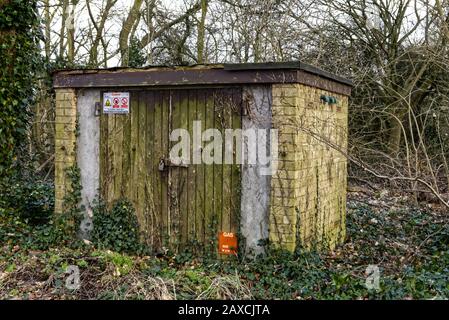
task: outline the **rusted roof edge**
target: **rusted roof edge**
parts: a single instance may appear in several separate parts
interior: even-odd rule
[[[162,70],[169,71],[192,70],[224,69],[223,64],[194,64],[190,65],[181,65],[177,66],[169,65],[149,65],[142,67],[123,67],[97,68],[85,68],[63,69],[57,69],[52,71],[51,73],[53,76],[59,74],[79,74],[102,73],[125,72],[146,71],[150,71],[154,72]]]
[[[298,62],[287,63],[245,64],[249,69],[240,64],[240,67],[228,65],[200,65],[193,67],[153,67],[149,69],[133,68],[93,69],[64,70],[54,74],[53,87],[58,88],[94,88],[135,87],[177,86],[200,85],[260,84],[291,83],[301,83],[342,94],[349,95],[351,91],[350,81],[302,63],[298,69]],[[257,64],[261,68],[256,68]]]
[[[287,69],[291,69],[302,70],[307,72],[313,74],[335,81],[351,86],[353,86],[352,81],[343,77],[334,74],[309,64],[298,61],[291,61],[287,62],[277,62],[255,63],[242,63],[224,64],[224,70],[234,71],[251,70],[273,70],[278,69],[282,70]]]

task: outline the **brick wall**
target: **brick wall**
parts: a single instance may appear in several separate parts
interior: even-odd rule
[[[75,147],[76,141],[76,120],[77,116],[76,105],[76,94],[74,89],[56,89],[56,94],[55,143],[55,213],[62,213],[64,210],[64,198],[67,192],[70,192],[70,181],[69,181],[66,173],[66,169],[74,165],[76,161]]]
[[[347,125],[348,97],[299,84],[277,84],[272,86],[273,110],[273,127],[279,130],[279,148],[278,171],[271,179],[270,242],[292,252],[298,244],[309,249],[331,248],[345,239],[345,229],[347,162],[345,156],[336,149],[347,150]],[[321,95],[334,96],[337,100],[336,105],[320,102]]]

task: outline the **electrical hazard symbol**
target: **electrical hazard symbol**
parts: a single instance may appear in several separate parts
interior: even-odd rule
[[[118,114],[129,113],[130,106],[129,99],[129,92],[105,92],[103,95],[103,113],[108,114]]]

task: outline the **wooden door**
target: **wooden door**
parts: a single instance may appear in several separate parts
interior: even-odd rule
[[[177,141],[170,141],[170,133],[175,129],[184,129],[188,131],[192,141],[193,129],[193,121],[201,121],[201,129],[214,128],[221,130],[224,142],[224,129],[231,128],[241,129],[241,88],[202,88],[200,89],[175,89],[130,91],[130,113],[126,115],[115,115],[101,114],[100,161],[100,174],[101,196],[110,204],[120,198],[127,198],[133,203],[140,223],[143,239],[157,251],[166,246],[176,250],[186,248],[216,250],[217,235],[218,231],[237,232],[240,209],[240,165],[219,163],[205,164],[172,165],[169,160],[170,150]],[[191,142],[190,147],[191,161],[194,150]],[[201,149],[208,143],[202,142]],[[164,161],[163,169],[160,165]]]

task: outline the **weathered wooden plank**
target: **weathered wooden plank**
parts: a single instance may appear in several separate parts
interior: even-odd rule
[[[115,123],[114,146],[114,164],[116,165],[116,169],[114,179],[115,199],[119,199],[124,197],[124,193],[123,182],[122,178],[123,168],[123,146],[124,124],[124,115],[120,114],[115,115]]]
[[[196,238],[196,219],[195,215],[196,209],[196,204],[195,200],[196,192],[196,167],[192,162],[187,169],[187,196],[188,228],[188,237],[189,241],[195,242]],[[197,120],[196,108],[197,98],[197,90],[188,90],[188,101],[187,110],[188,120],[188,128],[189,134],[191,138],[190,149],[191,160],[193,161],[193,153],[194,149],[193,144],[193,125],[195,120]]]
[[[231,210],[230,206],[232,194],[232,169],[232,164],[224,163],[223,168],[223,198],[223,209],[221,225],[224,232],[231,232],[231,227],[230,223],[231,221]],[[232,113],[230,108],[232,103],[232,98],[229,93],[229,90],[223,89],[220,95],[222,115],[224,130],[228,129],[232,129]],[[225,144],[225,150],[224,157],[226,160],[225,154],[231,150],[226,150],[226,142]],[[235,149],[235,139],[233,139],[232,143]]]
[[[206,246],[209,247],[214,243],[215,237],[216,232],[214,222],[215,218],[214,205],[214,164],[204,164],[205,168],[205,234]],[[214,112],[214,98],[212,90],[208,90],[206,95],[205,106],[205,116],[204,121],[205,125],[204,130],[209,129],[215,129]],[[213,138],[209,138],[211,139],[205,144],[212,143]]]
[[[160,90],[161,102],[160,108],[156,108],[155,125],[155,130],[160,130],[160,135],[155,135],[155,139],[158,138],[159,143],[155,143],[155,151],[157,155],[158,162],[162,159],[168,157],[169,147],[169,129],[170,107],[170,98],[171,90]],[[162,220],[162,244],[164,245],[168,244],[169,223],[169,201],[168,190],[169,192],[168,183],[168,170],[164,170],[163,172],[158,172],[158,179],[160,194],[159,192],[160,205],[160,209]]]
[[[154,166],[153,161],[154,163],[153,143],[154,139],[154,113],[156,94],[154,91],[148,91],[146,101],[146,121],[145,126],[146,130],[145,149],[145,173],[146,177],[145,184],[145,212],[144,214],[147,227],[145,235],[147,242],[153,245],[155,236],[155,214],[155,203],[153,186],[154,188],[154,174],[153,170]]]
[[[162,145],[162,115],[163,103],[161,93],[157,91],[154,103],[154,108],[152,113],[153,131],[152,151],[153,157],[152,156],[153,194],[153,210],[155,218],[157,222],[157,235],[154,240],[155,249],[159,249],[162,245],[162,236],[165,232],[166,224],[163,223],[163,215],[161,202],[162,198],[161,187],[162,189],[162,181],[164,173],[159,171],[158,168],[160,160],[164,157]]]
[[[131,157],[132,153],[131,146],[131,114],[125,114],[120,118],[122,118],[123,132],[123,141],[121,154],[122,158],[122,174],[121,178],[123,183],[121,189],[122,196],[132,201],[132,194],[130,191],[131,182],[129,178],[131,174]],[[133,97],[131,94],[131,100]]]
[[[231,167],[231,185],[230,208],[231,212],[230,219],[230,231],[236,234],[239,229],[240,203],[241,189],[241,164],[235,162]],[[240,88],[234,88],[231,93],[232,97],[232,129],[242,129],[241,109],[242,97],[242,93]],[[241,144],[241,141],[236,141],[235,149],[237,148],[237,144]]]
[[[100,197],[106,201],[107,199],[109,184],[108,178],[110,169],[109,166],[110,160],[109,162],[108,145],[108,116],[102,113],[100,117]]]
[[[115,179],[116,165],[114,161],[115,145],[114,133],[115,131],[115,115],[109,114],[105,116],[108,118],[108,131],[107,135],[108,139],[108,154],[109,168],[110,168],[109,172],[109,176],[107,177],[108,183],[108,190],[107,201],[109,208],[114,200],[115,192]]]
[[[149,203],[148,202],[150,212],[152,216],[153,226],[151,237],[151,243],[156,250],[162,246],[163,225],[162,216],[162,207],[161,203],[162,199],[161,187],[162,189],[161,178],[161,172],[159,172],[158,167],[161,156],[162,138],[161,126],[162,116],[162,93],[155,90],[153,104],[149,106],[149,113],[146,119],[152,124],[148,124],[150,127],[150,137],[148,143],[147,151],[150,153],[150,157],[149,161],[151,166],[148,171],[151,176],[149,183],[151,183]]]
[[[180,224],[179,228],[180,236],[181,249],[184,248],[187,243],[188,239],[188,193],[187,186],[188,172],[188,168],[181,167],[177,168],[178,174],[178,184],[177,189],[178,201],[178,209],[180,217]],[[188,100],[189,96],[187,90],[179,90],[179,107],[178,114],[179,128],[183,129],[188,130]],[[182,154],[183,161],[189,161],[189,154]],[[184,149],[183,152],[187,152]]]
[[[218,238],[218,231],[222,230],[222,226],[223,204],[223,171],[224,149],[224,130],[222,122],[222,111],[221,109],[222,105],[220,101],[221,94],[219,90],[214,90],[213,94],[214,102],[214,117],[215,127],[221,131],[223,140],[222,147],[222,153],[221,162],[214,165],[214,210],[216,217],[216,228],[218,228],[217,232],[214,236],[216,241]]]
[[[169,172],[169,200],[170,238],[170,243],[174,249],[178,247],[180,240],[180,225],[181,221],[180,210],[180,168],[171,166],[168,168]],[[171,111],[170,134],[175,130],[180,128],[181,113],[180,104],[180,90],[171,90]],[[179,142],[170,140],[169,150],[172,150],[173,146]],[[181,154],[171,154],[170,158],[178,157]]]
[[[203,163],[195,165],[196,169],[196,201],[196,212],[195,216],[196,222],[196,239],[200,242],[204,244],[205,242],[205,228],[204,224],[205,220],[205,211],[204,207],[205,203],[205,179],[204,172],[205,168]],[[196,108],[197,114],[197,120],[201,122],[201,127],[204,128],[205,104],[205,93],[202,89],[198,91]],[[201,151],[204,146],[201,142]]]
[[[130,110],[130,128],[131,126],[130,135],[130,175],[127,179],[131,182],[129,185],[128,193],[130,198],[136,210],[137,217],[139,222],[143,221],[143,216],[141,210],[138,210],[138,186],[137,182],[139,177],[138,164],[138,153],[139,131],[139,111],[140,95],[143,94],[139,91],[131,93]],[[141,225],[142,230],[145,226]]]
[[[136,184],[137,190],[137,209],[142,217],[142,221],[145,222],[145,212],[146,196],[145,192],[146,174],[145,166],[146,140],[147,133],[146,122],[147,110],[146,105],[148,97],[147,92],[143,92],[139,95],[138,114],[139,127],[138,130],[137,153],[137,169],[138,175],[137,180],[133,182]]]

